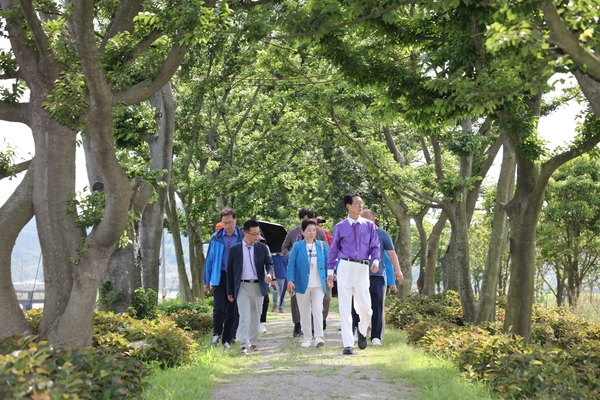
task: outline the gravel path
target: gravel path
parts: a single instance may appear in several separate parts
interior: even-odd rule
[[[259,335],[258,351],[243,356],[239,354],[239,346],[234,345],[231,350],[234,357],[239,358],[240,367],[235,376],[229,376],[214,390],[212,399],[219,400],[284,399],[288,400],[301,399],[413,399],[414,390],[398,381],[391,382],[385,379],[374,369],[369,367],[375,362],[375,357],[370,357],[374,352],[369,340],[369,346],[364,350],[359,350],[355,344],[354,355],[342,355],[341,334],[338,330],[339,324],[339,315],[331,309],[325,334],[325,346],[318,348],[300,348],[301,338],[292,338],[293,326],[290,313],[273,313],[269,312],[265,326],[268,332]]]

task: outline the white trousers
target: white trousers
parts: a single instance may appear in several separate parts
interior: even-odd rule
[[[339,309],[343,347],[354,347],[354,336],[352,330],[352,299],[354,296],[354,307],[360,318],[358,330],[365,336],[366,336],[372,313],[369,289],[370,282],[369,277],[369,265],[352,262],[345,260],[340,260],[337,267],[337,282]]]
[[[323,337],[323,302],[324,292],[322,286],[316,287],[307,287],[305,294],[296,293],[304,342],[312,339],[312,331],[314,331],[314,337]],[[312,315],[312,328],[311,325],[311,313]]]
[[[244,347],[248,348],[252,345],[256,345],[258,340],[258,328],[264,297],[261,292],[259,283],[253,283],[241,282],[238,294],[237,301],[239,316],[239,324],[237,332],[237,338],[240,342],[240,347]]]

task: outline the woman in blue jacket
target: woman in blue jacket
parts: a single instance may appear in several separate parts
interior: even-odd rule
[[[311,332],[314,332],[314,347],[320,347],[324,345],[323,334],[323,317],[322,312],[324,295],[327,289],[327,268],[326,264],[329,251],[327,242],[316,240],[317,226],[316,222],[311,220],[303,220],[301,226],[304,239],[295,243],[291,251],[288,262],[288,292],[292,295],[296,294],[300,316],[303,339],[301,346],[306,348],[311,346],[312,338]]]

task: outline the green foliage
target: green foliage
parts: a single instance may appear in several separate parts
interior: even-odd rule
[[[46,341],[38,341],[35,336],[4,339],[0,343],[0,397],[4,399],[20,399],[24,398],[47,399],[122,399],[137,397],[149,385],[145,381],[150,371],[145,365],[132,358],[118,354],[113,349],[101,348],[79,348],[71,349],[58,346],[50,346]]]
[[[103,220],[106,201],[106,195],[104,191],[94,191],[84,197],[82,195],[69,201],[68,205],[72,207],[67,210],[67,213],[77,213],[77,217],[74,222],[79,227],[84,229],[95,226]],[[85,191],[88,188],[84,188]]]
[[[497,318],[500,322],[488,323],[481,326],[461,326],[451,322],[455,317],[454,309],[460,309],[456,295],[451,295],[444,301],[442,295],[436,295],[429,298],[410,297],[406,302],[394,300],[386,314],[387,320],[405,329],[410,341],[430,352],[448,357],[466,377],[485,383],[502,398],[597,398],[600,393],[600,382],[597,367],[600,357],[597,344],[600,339],[600,325],[575,316],[564,308],[548,309],[535,304],[532,318],[532,343],[526,343],[519,337],[509,337],[502,334],[503,307],[506,299],[499,299]],[[433,298],[447,305],[437,307]]]
[[[172,318],[179,328],[192,332],[193,336],[197,339],[212,330],[212,307],[205,301],[197,301],[193,303],[183,303],[173,300],[159,304],[158,308],[162,313]]]
[[[34,308],[29,310],[24,313],[26,321],[30,329],[30,332],[34,335],[38,335],[38,328],[42,318],[43,314],[43,308]]]
[[[151,320],[157,318],[157,293],[151,289],[145,290],[144,288],[140,287],[133,292],[131,301],[131,305],[128,309],[128,313],[133,317],[137,319],[147,319]]]
[[[0,153],[0,176],[8,176],[12,175],[11,168],[14,163],[15,157],[15,152],[13,148],[6,146]]]
[[[94,329],[93,346],[98,347],[115,347],[125,354],[147,363],[155,362],[162,368],[171,368],[189,363],[193,357],[198,346],[189,333],[179,328],[170,318],[160,317],[153,320],[137,320],[125,314],[104,313],[96,311],[94,317]]]
[[[115,292],[109,297],[109,292],[113,291],[112,281],[106,281],[101,284],[99,290],[99,294],[98,303],[102,305],[105,309],[110,310],[115,305],[124,300],[125,294],[123,290],[119,290]]]
[[[416,324],[425,320],[434,322],[433,324],[443,321],[461,326],[464,325],[464,318],[458,293],[451,291],[447,291],[430,296],[423,296],[415,294],[411,294],[406,300],[401,301],[395,298],[389,302],[389,311],[386,312],[386,321],[399,329],[406,329]]]

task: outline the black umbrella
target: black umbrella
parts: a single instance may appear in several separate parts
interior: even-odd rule
[[[276,223],[263,221],[258,221],[260,228],[265,239],[266,243],[269,247],[272,253],[276,253],[281,252],[281,248],[286,236],[287,232],[285,228],[281,225]]]

